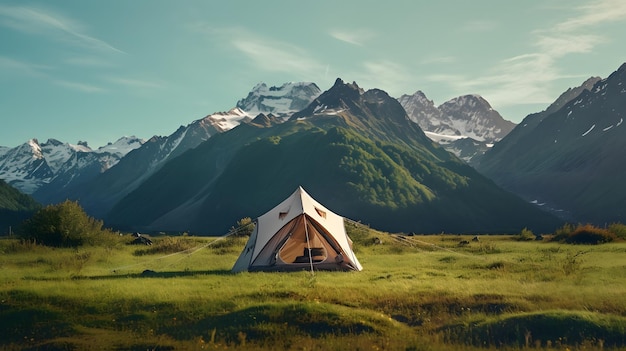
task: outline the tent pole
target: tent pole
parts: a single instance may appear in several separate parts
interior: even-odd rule
[[[308,230],[306,218],[306,214],[303,214],[304,225],[305,229],[305,234],[307,243],[307,247],[309,255],[309,259],[311,274],[314,275],[313,260],[312,262],[311,249],[310,240]]]

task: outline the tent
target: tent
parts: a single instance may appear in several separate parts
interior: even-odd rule
[[[301,186],[294,193],[268,212],[257,218],[255,222],[255,227],[241,254],[232,268],[232,272],[251,271],[329,270],[348,270],[361,271],[362,267],[352,249],[352,242],[348,236],[344,224],[344,218],[332,212],[313,199]]]

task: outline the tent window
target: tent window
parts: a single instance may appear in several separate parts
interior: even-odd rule
[[[289,212],[279,212],[279,219],[284,219],[288,213]]]
[[[315,209],[319,216],[323,217],[321,218],[326,218],[326,212],[321,210],[317,208],[315,208]]]

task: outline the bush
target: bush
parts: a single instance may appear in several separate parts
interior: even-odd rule
[[[532,231],[526,228],[524,228],[519,234],[517,238],[518,241],[531,241],[536,239],[536,237]]]
[[[151,245],[149,248],[145,249],[136,250],[134,254],[136,256],[140,256],[152,254],[168,254],[181,252],[189,250],[194,248],[194,242],[184,237],[165,237],[155,241],[154,245]]]
[[[248,239],[247,237],[241,236],[230,236],[228,237],[221,237],[210,243],[208,247],[213,250],[214,253],[221,255],[231,253],[240,253],[244,247]]]
[[[626,240],[626,225],[625,225],[621,223],[613,223],[609,225],[608,230],[615,234],[617,237],[623,240]]]
[[[55,205],[50,205],[36,212],[30,219],[26,220],[19,230],[20,236],[26,240],[32,240],[37,243],[49,246],[62,247],[75,247],[87,244],[93,245],[102,242],[105,235],[112,236],[111,232],[102,229],[103,222],[87,216],[81,207],[77,202],[66,200],[65,202]]]
[[[555,234],[552,239],[554,241],[563,242],[567,238],[574,232],[575,228],[572,224],[568,223],[567,223],[562,226],[563,227],[556,229]]]
[[[610,242],[616,239],[615,234],[605,229],[599,228],[589,225],[585,225],[577,228],[566,240],[567,243],[576,244],[598,244],[603,243]]]
[[[237,236],[249,236],[252,234],[254,227],[252,219],[249,217],[244,217],[237,221],[235,227],[231,227],[231,232],[236,231],[234,234]]]
[[[381,242],[376,242],[375,232],[367,226],[356,222],[345,222],[345,226],[347,234],[356,246],[370,246],[379,244]]]
[[[562,235],[559,236],[559,241],[571,244],[599,244],[613,241],[617,239],[617,236],[612,232],[610,230],[596,227],[590,224],[582,225],[579,224],[568,236]]]
[[[567,252],[564,258],[560,262],[560,264],[564,274],[567,276],[569,276],[580,271],[583,261],[581,256],[588,252],[580,251],[575,253]]]

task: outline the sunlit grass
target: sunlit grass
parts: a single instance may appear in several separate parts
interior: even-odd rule
[[[190,237],[155,237],[154,252],[144,252],[150,247],[127,245],[128,237],[106,247],[87,247],[76,249],[50,248],[0,240],[0,328],[10,334],[0,342],[0,348],[49,347],[100,350],[102,345],[125,349],[200,349],[204,348],[351,349],[355,346],[364,349],[429,349],[495,347],[498,343],[533,348],[540,337],[541,347],[554,347],[559,335],[547,336],[536,331],[532,343],[519,334],[507,338],[498,326],[526,326],[540,320],[545,323],[581,320],[599,325],[598,333],[615,340],[626,318],[626,242],[588,246],[515,240],[507,236],[481,236],[479,241],[459,247],[459,241],[473,238],[453,235],[415,236],[398,239],[387,234],[367,232],[355,238],[355,250],[364,268],[362,272],[229,273],[245,242],[245,238],[222,239]],[[591,336],[570,341],[573,346],[599,349],[606,346]],[[375,245],[370,236],[378,237],[382,243]],[[463,325],[476,325],[469,333]],[[493,339],[493,333],[500,333],[502,339]],[[188,248],[179,253],[174,248]]]

